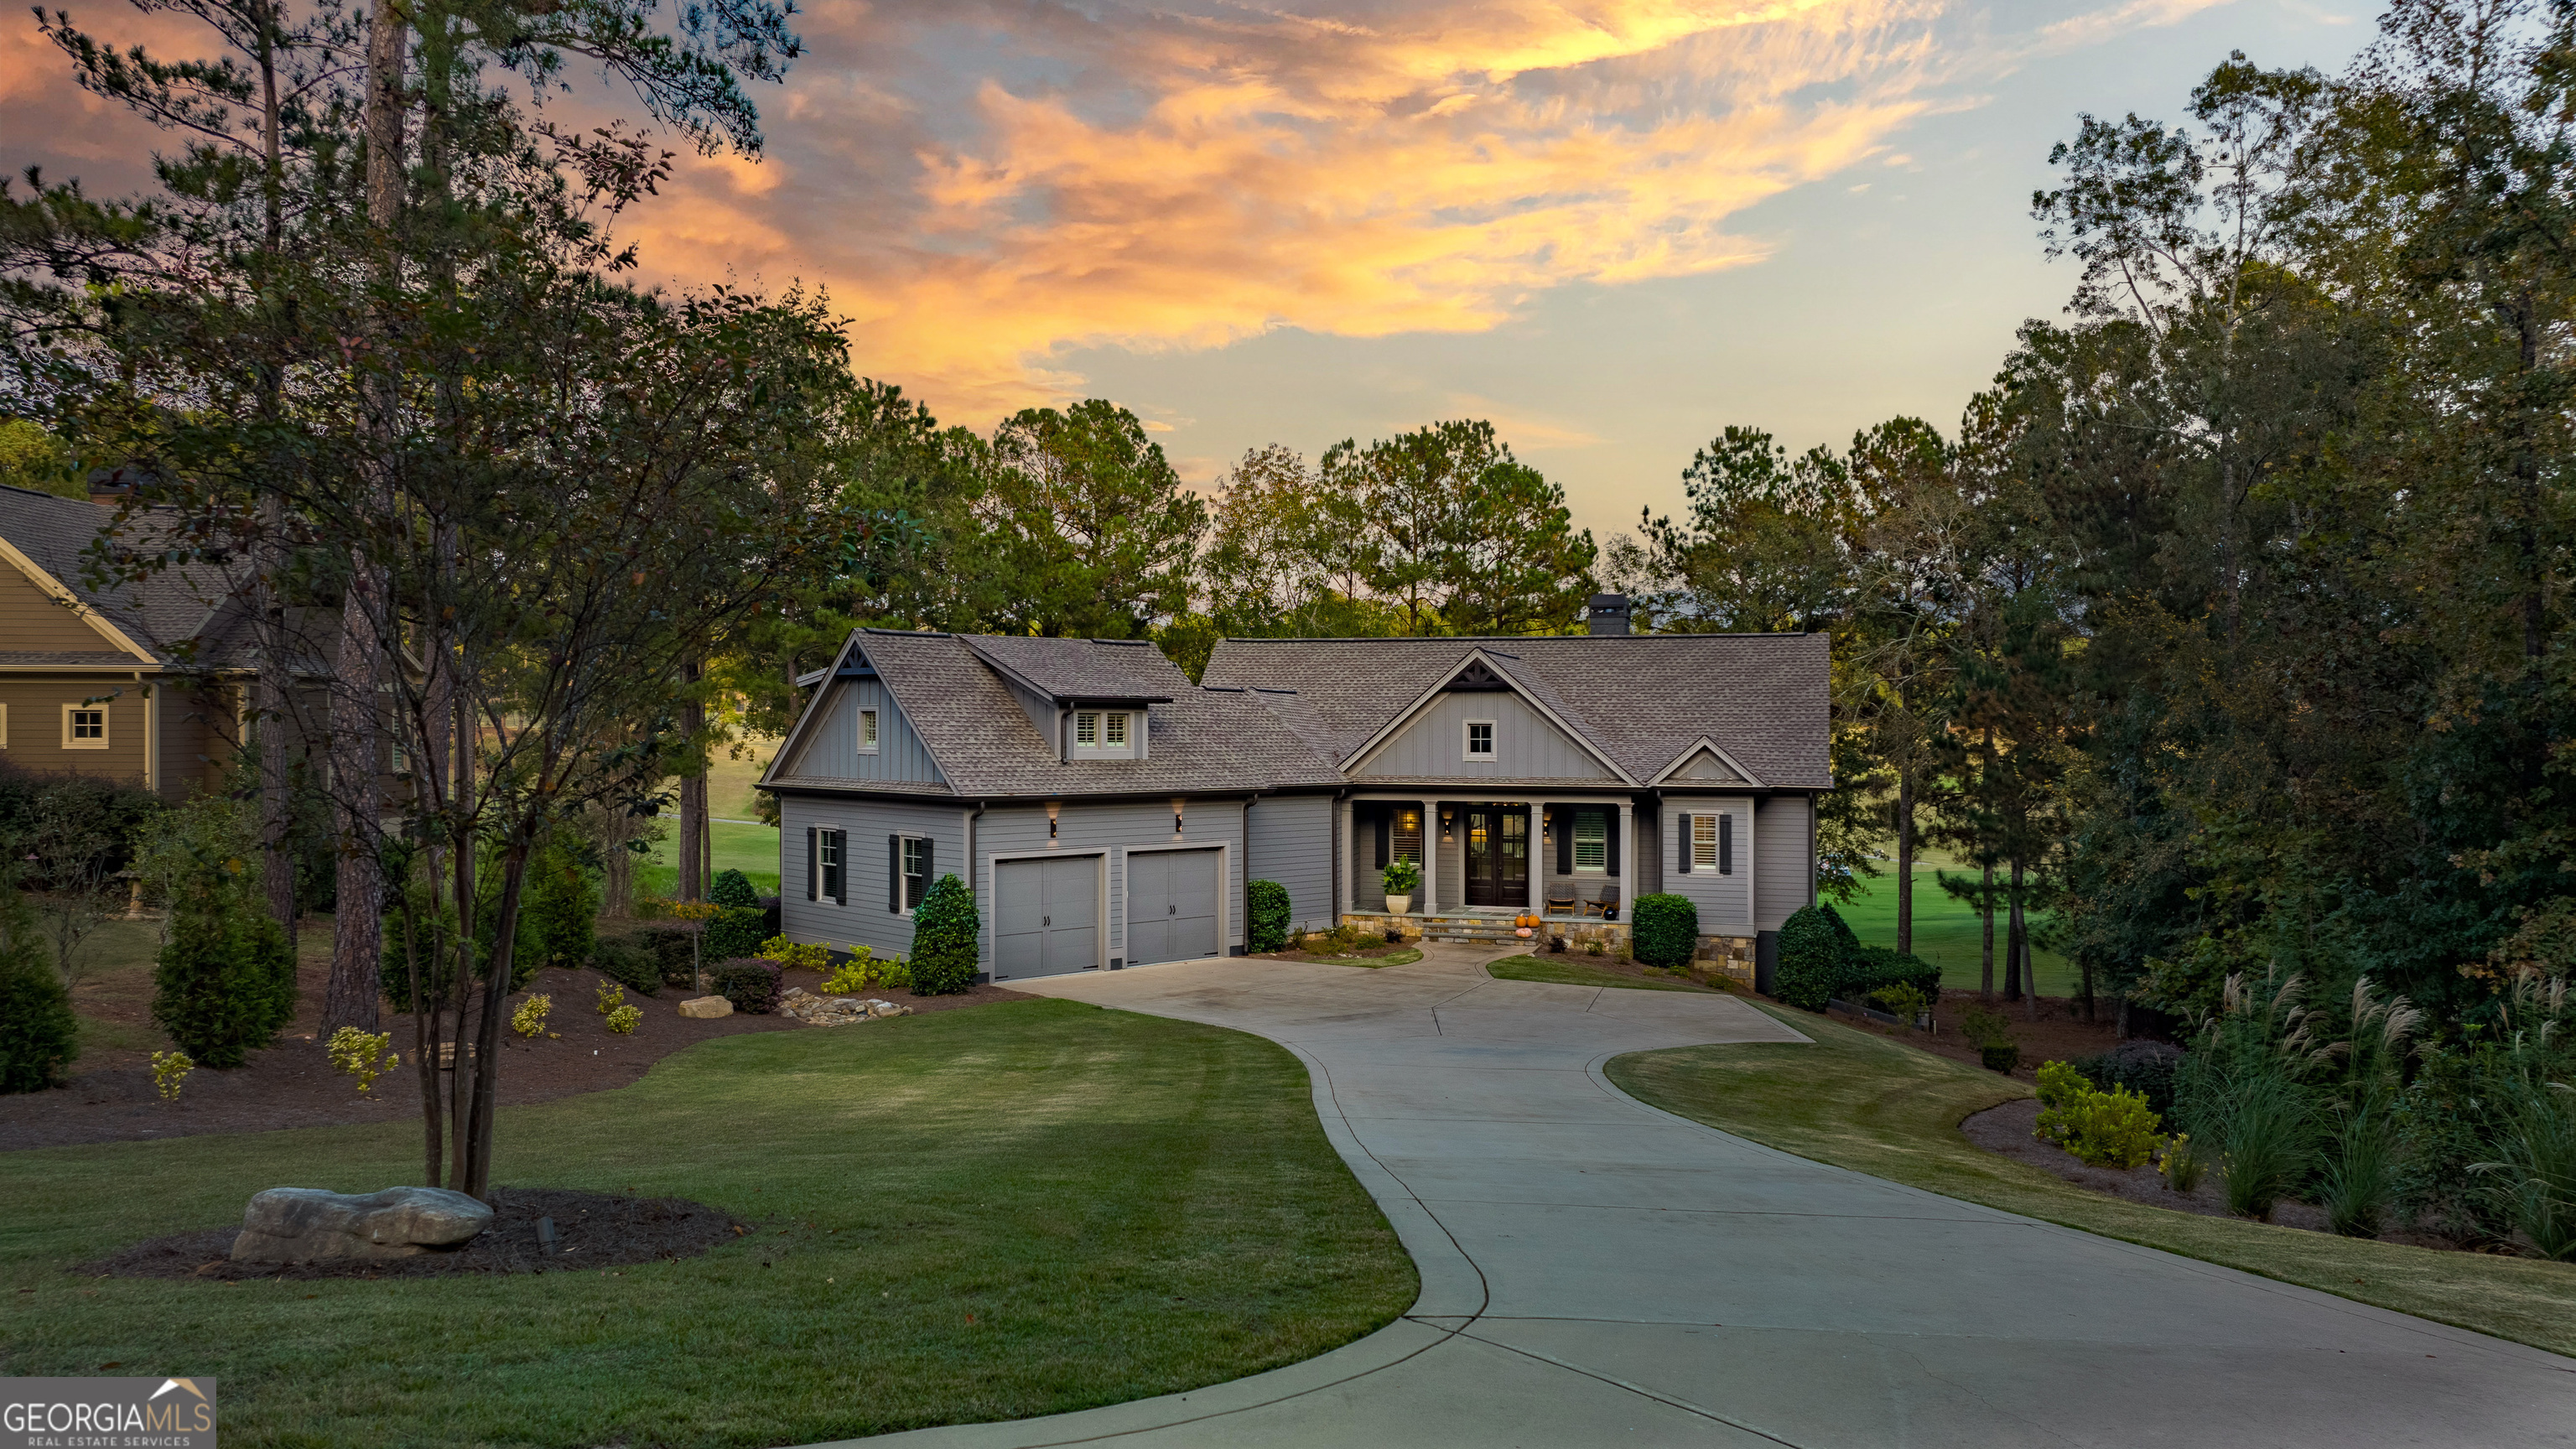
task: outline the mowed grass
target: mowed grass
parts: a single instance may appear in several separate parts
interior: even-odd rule
[[[716,872],[739,868],[758,893],[778,894],[780,877],[780,831],[767,825],[734,823],[719,819],[710,822],[713,867]],[[655,842],[651,853],[635,870],[638,887],[666,897],[676,886],[677,874],[673,842],[667,838]]]
[[[1521,955],[1490,962],[1485,969],[1491,978],[1613,988],[1716,993],[1710,987],[1676,976],[1666,979],[1632,976],[1575,960],[1548,956]]]
[[[0,1160],[0,1375],[207,1374],[219,1379],[227,1445],[772,1445],[1068,1411],[1226,1380],[1306,1358],[1386,1324],[1415,1298],[1417,1276],[1385,1220],[1322,1136],[1304,1068],[1282,1048],[1246,1034],[1063,1002],[1008,1003],[847,1028],[729,1037],[690,1048],[623,1090],[501,1112],[498,1182],[683,1196],[728,1209],[756,1230],[699,1258],[622,1270],[434,1280],[88,1281],[63,1271],[145,1237],[236,1223],[251,1192],[287,1183],[361,1192],[417,1179],[417,1133],[356,1127],[15,1152]]]
[[[1980,987],[1983,954],[1981,917],[1966,903],[1940,889],[1933,864],[1918,860],[1914,877],[1913,950],[1928,963],[1941,968],[1944,987],[1972,989]],[[1863,943],[1893,948],[1896,943],[1897,887],[1893,860],[1880,863],[1886,873],[1863,882],[1851,901],[1835,907]],[[2035,948],[2032,955],[2041,996],[2073,997],[2079,989],[2075,966],[2054,952]],[[2001,990],[2008,918],[1999,911],[1995,922],[1996,986]],[[1941,866],[1957,876],[1968,868],[1945,863]]]
[[[1652,1105],[1788,1152],[1966,1200],[2177,1253],[2566,1354],[2576,1353],[2576,1264],[2416,1248],[2159,1209],[2079,1189],[2044,1171],[1976,1148],[1955,1128],[1966,1115],[2031,1093],[2025,1085],[1811,1015],[1766,1005],[1761,1007],[1814,1039],[1813,1044],[1753,1044],[1697,1047],[1631,1054],[1609,1062],[1605,1072],[1621,1089]]]

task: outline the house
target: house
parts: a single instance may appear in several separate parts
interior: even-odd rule
[[[0,759],[28,770],[103,775],[132,780],[173,801],[220,784],[242,731],[248,679],[255,666],[251,616],[222,568],[198,563],[160,571],[138,585],[97,589],[83,578],[84,556],[119,499],[112,495],[91,501],[0,485]]]
[[[1493,638],[1225,639],[1196,686],[1148,643],[857,630],[830,667],[799,680],[817,691],[761,782],[781,801],[783,928],[796,941],[908,952],[912,909],[940,874],[959,873],[983,907],[982,967],[995,981],[1243,952],[1246,881],[1279,881],[1300,928],[1393,923],[1438,938],[1502,938],[1513,914],[1550,913],[1577,939],[1625,939],[1626,905],[1647,892],[1684,893],[1698,905],[1704,954],[1766,978],[1773,934],[1814,896],[1814,799],[1830,788],[1827,639],[1820,635],[1631,635],[1624,598],[1599,595],[1587,635]],[[1424,880],[1401,916],[1390,916],[1380,871],[1398,857],[1418,861]]]

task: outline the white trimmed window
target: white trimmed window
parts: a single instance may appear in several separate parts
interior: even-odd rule
[[[1073,753],[1078,756],[1093,758],[1133,758],[1138,750],[1139,719],[1132,713],[1127,711],[1075,711],[1073,718]]]
[[[864,709],[859,712],[858,753],[873,754],[879,751],[879,714],[875,709]]]
[[[1464,759],[1471,761],[1492,761],[1496,759],[1496,722],[1491,720],[1470,720],[1464,724]]]
[[[1607,873],[1608,813],[1600,810],[1580,810],[1575,813],[1573,848],[1574,869],[1578,873]]]
[[[1097,712],[1077,712],[1075,718],[1075,744],[1079,747],[1096,747],[1099,742],[1100,716]]]
[[[1692,864],[1695,869],[1715,870],[1719,863],[1719,817],[1712,814],[1696,814],[1691,817],[1691,838]]]
[[[109,748],[108,707],[105,703],[91,704],[67,704],[63,706],[63,729],[62,748],[67,749],[92,749],[103,750]]]
[[[1102,743],[1109,747],[1124,747],[1128,742],[1129,715],[1123,712],[1111,712],[1102,717]]]

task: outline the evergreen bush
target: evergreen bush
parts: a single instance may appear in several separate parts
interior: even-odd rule
[[[931,885],[915,914],[914,948],[911,956],[912,990],[918,995],[955,994],[970,990],[977,965],[981,913],[971,893],[959,877],[950,872]]]
[[[590,965],[611,981],[647,997],[654,996],[663,980],[662,961],[649,945],[635,938],[606,938],[593,941]]]
[[[2173,1112],[2175,1074],[2185,1053],[2171,1044],[2144,1038],[2122,1041],[2109,1052],[2078,1058],[2069,1064],[2103,1091],[2122,1088],[2141,1094],[2161,1117]]]
[[[710,989],[731,1003],[736,1011],[751,1014],[768,1014],[773,1011],[781,991],[781,974],[777,963],[766,960],[746,957],[726,960],[709,970]]]
[[[704,957],[708,962],[753,957],[772,933],[765,930],[766,923],[762,912],[755,906],[727,906],[705,924]]]
[[[295,957],[281,926],[233,882],[202,882],[174,906],[168,944],[162,949],[156,971],[152,1017],[182,1051],[202,1066],[225,1069],[240,1066],[248,1050],[266,1046],[293,1017],[296,995]]]
[[[1695,903],[1679,894],[1658,893],[1640,896],[1633,905],[1632,928],[1635,957],[1645,964],[1666,967],[1684,966],[1692,959],[1698,944],[1698,919]]]
[[[1782,1003],[1820,1013],[1843,984],[1848,954],[1855,944],[1848,928],[1829,905],[1815,905],[1796,911],[1782,926],[1777,940],[1778,963],[1774,979],[1774,994]]]
[[[709,884],[707,899],[715,904],[731,908],[760,909],[760,899],[744,874],[739,869],[728,869],[716,874]]]
[[[601,890],[572,844],[557,841],[537,851],[529,863],[523,907],[542,965],[578,968],[591,957],[601,899]]]
[[[1250,953],[1259,954],[1280,951],[1287,946],[1292,905],[1290,894],[1282,884],[1268,880],[1253,880],[1247,885],[1247,948]]]
[[[67,993],[38,936],[34,913],[12,879],[0,879],[0,1093],[30,1092],[53,1086],[77,1053],[77,1024]]]

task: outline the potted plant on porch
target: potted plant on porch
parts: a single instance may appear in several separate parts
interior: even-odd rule
[[[1412,903],[1412,893],[1420,886],[1422,875],[1419,863],[1409,859],[1396,859],[1383,868],[1381,875],[1386,897],[1386,908],[1390,914],[1409,914]]]

